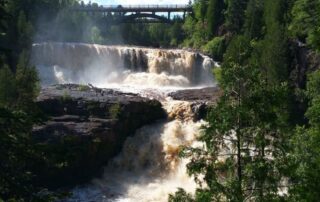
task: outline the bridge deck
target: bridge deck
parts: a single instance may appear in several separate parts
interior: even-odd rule
[[[192,12],[192,7],[189,5],[103,5],[105,6],[95,7],[87,7],[89,6],[84,7],[80,6],[72,9],[78,11],[91,12]]]

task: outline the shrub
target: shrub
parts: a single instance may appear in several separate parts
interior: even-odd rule
[[[109,113],[111,118],[114,119],[118,119],[120,116],[121,109],[121,105],[118,103],[116,103],[112,105],[109,109]]]
[[[215,37],[210,41],[201,49],[205,50],[203,51],[208,54],[216,60],[221,61],[223,57],[223,54],[225,50],[225,41],[224,37]]]

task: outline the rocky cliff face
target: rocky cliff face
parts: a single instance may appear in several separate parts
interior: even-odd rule
[[[41,110],[48,116],[48,120],[41,125],[34,127],[34,139],[42,149],[50,158],[43,162],[44,166],[39,166],[38,170],[40,178],[38,183],[49,182],[52,188],[83,182],[98,174],[103,165],[120,151],[124,141],[128,136],[132,135],[136,129],[166,117],[160,102],[141,97],[135,94],[123,93],[112,90],[103,90],[88,86],[74,85],[56,85],[42,90],[37,100],[37,103]]]
[[[291,55],[290,59],[291,63],[290,72],[290,81],[289,83],[291,87],[295,89],[295,92],[300,92],[306,88],[308,74],[309,74],[318,69],[320,69],[320,54],[307,47],[306,45],[298,41],[291,41],[290,51]],[[307,123],[307,121],[304,117],[304,115],[308,106],[308,102],[305,98],[301,97],[301,93],[296,93],[298,94],[292,95],[292,106],[294,106],[295,110],[292,110],[291,118],[296,124]]]
[[[320,54],[312,50],[305,45],[300,42],[292,42],[291,49],[292,47],[292,60],[293,60],[291,69],[292,68],[290,76],[294,83],[295,87],[304,89],[306,85],[306,80],[307,74],[308,74],[318,69],[320,69]]]

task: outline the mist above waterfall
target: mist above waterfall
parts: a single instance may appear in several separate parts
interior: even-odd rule
[[[128,86],[153,87],[179,87],[208,86],[213,85],[214,81],[211,73],[211,69],[215,64],[209,57],[193,52],[182,50],[172,50],[119,46],[109,46],[85,44],[69,43],[42,43],[33,45],[33,63],[37,66],[43,86],[58,83],[66,83],[91,84],[100,87]]]

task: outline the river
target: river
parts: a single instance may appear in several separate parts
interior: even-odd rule
[[[201,143],[196,140],[197,136],[201,131],[201,127],[206,123],[202,120],[195,120],[193,110],[190,102],[173,100],[168,94],[183,89],[199,89],[215,85],[211,70],[215,63],[211,58],[201,54],[184,50],[155,49],[139,47],[115,46],[107,46],[87,44],[65,43],[42,43],[33,45],[33,60],[38,69],[42,85],[47,86],[52,84],[63,83],[87,84],[102,88],[111,88],[126,92],[133,92],[145,97],[160,100],[168,115],[168,120],[163,120],[143,127],[136,131],[132,131],[132,136],[127,139],[120,154],[106,165],[103,177],[93,180],[88,184],[76,187],[72,190],[73,196],[66,201],[114,201],[147,202],[158,202],[167,201],[169,193],[173,193],[180,187],[191,193],[197,188],[194,180],[187,175],[186,169],[187,159],[180,159],[178,155],[181,146],[203,147]]]

